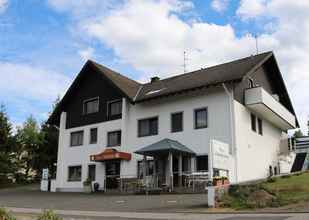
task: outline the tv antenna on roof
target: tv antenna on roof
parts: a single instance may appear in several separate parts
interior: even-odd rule
[[[187,68],[186,70],[187,66],[187,62],[188,60],[187,55],[185,50],[183,53],[183,70],[185,74],[187,72]]]
[[[258,35],[256,34],[254,35],[255,41],[256,51],[256,55],[260,54],[259,53],[258,42]]]

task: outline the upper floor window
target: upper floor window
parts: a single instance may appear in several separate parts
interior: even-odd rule
[[[183,113],[181,112],[177,112],[179,113],[172,113],[171,116],[171,132],[179,132],[183,130]]]
[[[115,146],[120,146],[121,144],[121,132],[120,130],[118,131],[108,132],[107,137],[107,145],[108,147]]]
[[[195,129],[206,128],[207,128],[208,124],[208,113],[207,108],[200,108],[202,109],[197,109],[194,111],[195,123]]]
[[[262,119],[258,118],[258,133],[261,135],[263,135],[263,124]]]
[[[108,115],[109,117],[116,116],[120,116],[122,113],[122,100],[118,100],[114,101],[108,102]]]
[[[84,132],[82,131],[75,131],[77,132],[73,132],[71,133],[70,142],[70,146],[78,146],[83,145],[83,138]]]
[[[149,136],[153,135],[157,135],[158,133],[158,117],[153,117],[155,118],[143,119],[139,120],[138,123],[138,137]]]
[[[68,181],[81,181],[82,171],[82,167],[80,166],[70,166],[68,169]]]
[[[83,110],[84,114],[88,114],[95,113],[99,111],[99,99],[98,97],[96,98],[91,99],[84,101],[84,103]]]
[[[89,143],[92,144],[96,144],[97,142],[97,128],[91,128],[90,131],[90,139]]]
[[[251,128],[255,133],[257,129],[256,128],[256,116],[255,115],[251,113]]]

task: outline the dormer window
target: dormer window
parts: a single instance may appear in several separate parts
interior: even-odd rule
[[[249,78],[248,80],[248,84],[249,88],[254,88],[254,83],[253,79]]]
[[[83,106],[83,113],[85,114],[89,114],[99,112],[99,99],[97,96],[96,98],[88,99],[90,100],[85,100]]]
[[[122,100],[116,100],[114,101],[108,102],[108,117],[112,117],[121,116],[122,112]]]

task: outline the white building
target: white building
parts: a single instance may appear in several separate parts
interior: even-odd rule
[[[56,185],[57,191],[81,191],[85,180],[89,177],[95,182],[99,183],[101,189],[108,190],[120,187],[119,184],[131,179],[141,178],[144,172],[148,176],[155,176],[158,186],[181,186],[186,173],[199,172],[209,172],[211,176],[218,175],[227,175],[232,183],[264,178],[270,174],[270,169],[276,173],[280,172],[281,157],[290,156],[287,143],[287,130],[298,127],[296,116],[274,56],[272,51],[231,62],[160,80],[155,76],[149,83],[141,84],[92,61],[86,63],[48,121],[60,127]],[[228,147],[229,163],[221,165],[227,169],[215,167],[210,146],[213,141],[218,141]]]

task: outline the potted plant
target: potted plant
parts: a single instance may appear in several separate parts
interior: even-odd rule
[[[228,185],[229,183],[228,177],[224,177],[226,176],[222,177],[222,184],[224,185]]]
[[[222,185],[222,181],[221,177],[217,176],[216,175],[213,179],[213,185],[216,186],[221,186]]]
[[[90,179],[91,178],[87,178],[83,183],[83,188],[85,193],[91,193],[92,191],[92,183]]]

